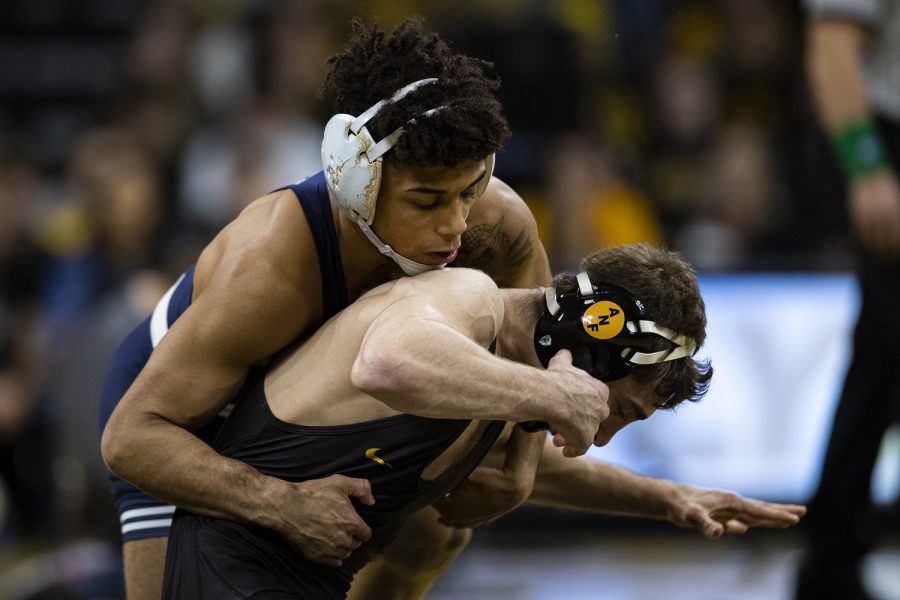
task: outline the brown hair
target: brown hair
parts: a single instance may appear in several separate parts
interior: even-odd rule
[[[593,252],[581,261],[580,269],[586,272],[594,284],[606,283],[623,288],[644,305],[646,316],[658,324],[695,339],[698,348],[704,342],[706,321],[705,308],[693,268],[678,253],[646,244],[631,244]],[[697,401],[706,393],[713,371],[708,361],[701,362],[689,357],[657,364],[633,367],[632,374],[643,381],[659,381],[654,392],[660,397],[659,408],[673,408],[684,400]],[[556,276],[553,282],[558,291],[567,292],[578,288],[575,275],[566,273]],[[651,351],[673,348],[672,342],[653,335]]]

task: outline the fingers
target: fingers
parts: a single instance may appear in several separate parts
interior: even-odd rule
[[[696,505],[685,509],[680,519],[676,520],[676,523],[680,523],[684,526],[692,527],[696,529],[709,539],[716,539],[722,536],[726,529],[725,520],[717,520],[711,516],[711,513]]]
[[[794,505],[778,504],[755,501],[745,501],[735,515],[750,526],[765,527],[786,527],[797,524],[802,516],[806,514],[806,507],[801,505]]]
[[[700,529],[705,537],[709,539],[716,539],[722,536],[725,531],[725,526],[715,521],[706,518],[702,523]]]
[[[548,363],[548,368],[572,366],[572,355],[570,351],[565,349],[561,349],[556,354]]]
[[[750,526],[736,519],[731,519],[724,523],[724,527],[725,533],[734,534],[742,534],[747,532],[750,528]]]
[[[558,433],[553,435],[552,442],[554,446],[563,449],[563,455],[570,458],[584,455],[590,446],[590,444],[578,444],[570,442],[561,434]]]
[[[580,446],[566,445],[563,449],[563,454],[565,457],[572,458],[582,456],[586,453],[589,446]]]
[[[357,521],[357,525],[355,531],[352,532],[353,537],[361,542],[365,542],[371,539],[372,533],[371,528],[357,515],[356,519]]]
[[[366,541],[371,538],[371,530],[360,520],[361,528],[350,527],[343,529],[339,528],[334,530],[333,534],[329,540],[322,539],[318,545],[311,548],[303,546],[297,548],[310,560],[331,566],[338,566]]]
[[[339,477],[344,490],[349,496],[358,498],[363,503],[372,506],[375,502],[371,489],[371,485],[369,481],[364,479],[353,478],[337,475],[333,477]]]

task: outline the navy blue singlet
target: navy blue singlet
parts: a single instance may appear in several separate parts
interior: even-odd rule
[[[113,410],[148,361],[153,350],[171,326],[187,309],[192,302],[194,268],[192,264],[159,302],[151,315],[137,326],[120,345],[113,358],[103,388],[99,414],[100,432],[104,428]],[[347,290],[341,261],[339,245],[324,176],[321,172],[301,182],[280,189],[291,189],[298,198],[308,222],[316,246],[321,275],[323,322],[336,314],[348,305]],[[124,541],[167,536],[175,508],[159,500],[146,495],[130,484],[110,474],[111,491],[119,513]],[[212,440],[224,419],[217,419],[194,433],[206,441]]]

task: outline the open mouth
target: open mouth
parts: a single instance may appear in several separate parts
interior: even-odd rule
[[[454,250],[450,252],[431,252],[430,254],[441,258],[442,261],[448,263],[453,261],[456,257],[458,253],[458,250]]]

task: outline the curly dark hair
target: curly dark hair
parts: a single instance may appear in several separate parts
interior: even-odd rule
[[[631,244],[596,251],[583,259],[580,266],[595,284],[602,282],[623,288],[643,303],[646,315],[658,324],[695,339],[698,349],[706,338],[705,304],[701,296],[693,268],[677,253],[647,244]],[[658,408],[672,409],[684,400],[697,401],[706,393],[713,371],[709,361],[701,362],[689,357],[651,365],[635,366],[631,373],[641,381],[658,381],[654,393],[659,397]],[[558,291],[568,292],[577,288],[576,275],[565,273],[556,276],[553,282]],[[670,341],[658,336],[651,336],[651,346],[645,351],[671,350],[674,346]]]
[[[486,72],[493,67],[492,63],[452,52],[446,43],[436,34],[424,31],[422,17],[410,17],[388,35],[376,25],[368,27],[359,19],[352,20],[352,34],[344,50],[329,59],[330,68],[319,94],[333,99],[336,112],[358,115],[380,100],[389,97],[401,88],[417,80],[436,77],[436,83],[420,87],[398,102],[385,105],[366,126],[377,141],[403,125],[407,131],[385,157],[385,161],[414,166],[457,166],[460,162],[480,160],[501,148],[510,135],[509,127],[495,94],[500,82],[487,76]],[[424,112],[439,107],[444,107],[427,117]]]

